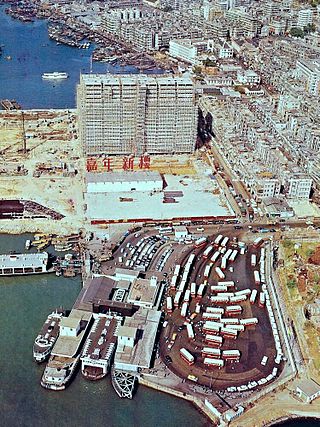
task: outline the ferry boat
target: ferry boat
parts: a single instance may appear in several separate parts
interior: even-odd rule
[[[54,270],[48,270],[48,262],[49,256],[47,252],[41,252],[39,253],[17,254],[12,254],[0,255],[0,276],[7,276],[22,275],[33,274],[48,273]]]
[[[58,337],[59,333],[59,328],[60,322],[62,318],[65,314],[65,312],[61,310],[57,310],[49,314],[40,332],[36,338],[33,347],[33,357],[36,362],[40,363],[44,361],[48,358],[55,343]]]
[[[47,80],[64,79],[66,79],[70,76],[65,72],[53,72],[51,73],[43,73],[42,75],[42,79]]]
[[[122,321],[122,317],[118,316],[104,315],[100,315],[95,320],[90,333],[86,341],[80,358],[81,362],[81,371],[84,377],[89,380],[98,380],[106,376],[111,365],[115,350],[116,349],[118,329]]]
[[[54,345],[49,359],[40,382],[41,386],[50,390],[64,390],[70,382],[75,372],[80,359],[80,353],[81,347],[89,331],[91,324],[92,314],[79,309],[72,309],[68,317],[61,317],[59,328],[59,335]]]
[[[26,240],[25,245],[25,249],[28,250],[30,249],[31,245],[31,240],[27,239],[29,240]]]

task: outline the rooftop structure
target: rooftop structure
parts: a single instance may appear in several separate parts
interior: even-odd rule
[[[163,182],[161,176],[158,172],[146,171],[138,171],[134,172],[119,172],[111,173],[113,172],[97,173],[87,173],[86,177],[87,185],[87,191],[90,193],[99,193],[106,192],[111,193],[124,191],[128,192],[133,191],[161,191],[163,187]]]
[[[63,317],[60,323],[60,334],[53,348],[52,353],[53,356],[57,356],[68,357],[72,358],[75,357],[83,340],[90,321],[92,316],[91,313],[76,309],[73,309],[68,317]]]
[[[155,310],[142,308],[130,318],[126,318],[124,325],[119,331],[118,338],[118,346],[115,355],[114,365],[116,370],[121,370],[133,372],[137,372],[139,368],[149,368],[151,365],[153,350],[156,336],[161,316],[161,312]]]
[[[299,397],[300,398],[307,403],[311,403],[316,398],[320,397],[320,385],[313,380],[311,379],[307,379],[305,380],[301,380],[296,387],[296,392]]]
[[[152,308],[155,304],[159,288],[159,284],[156,277],[151,277],[151,279],[146,279],[138,278],[134,280],[129,291],[129,296],[128,294],[127,302],[143,307],[148,308]]]
[[[188,77],[145,75],[128,75],[92,74],[88,75],[82,74],[77,90],[77,106],[79,115],[80,137],[86,154],[90,155],[105,154],[142,154],[146,152],[151,153],[192,153],[195,147],[197,124],[197,109],[195,101],[195,89],[192,80]]]

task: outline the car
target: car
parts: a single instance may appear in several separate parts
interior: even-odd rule
[[[273,229],[269,229],[269,232],[276,232],[276,229],[272,228]]]
[[[166,355],[165,358],[165,362],[169,363],[168,364],[172,363],[172,358],[168,355]]]
[[[234,228],[235,229],[243,229],[243,227],[239,225],[235,225]]]
[[[258,233],[258,230],[253,229],[252,232],[253,233]]]
[[[203,232],[204,231],[204,227],[197,227],[197,229],[196,230],[200,232]]]

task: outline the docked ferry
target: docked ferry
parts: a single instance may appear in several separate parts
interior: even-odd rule
[[[118,316],[104,315],[99,315],[95,320],[90,333],[86,341],[80,358],[81,362],[81,370],[84,377],[89,380],[97,380],[106,376],[111,365],[116,347],[118,329],[122,321],[122,317]]]
[[[51,73],[43,73],[42,75],[42,79],[47,80],[65,79],[66,79],[70,76],[65,72],[53,72]]]
[[[57,310],[49,314],[41,330],[35,340],[33,347],[33,357],[36,362],[40,363],[44,361],[48,358],[55,343],[58,337],[59,333],[59,328],[60,322],[65,313],[65,312],[61,310]]]
[[[53,271],[52,269],[48,269],[49,256],[47,252],[42,252],[38,253],[18,254],[8,254],[0,255],[0,276],[9,276],[20,275],[35,274],[48,273]]]

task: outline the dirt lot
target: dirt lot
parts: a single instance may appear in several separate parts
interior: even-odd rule
[[[283,293],[288,310],[293,322],[296,333],[300,343],[300,347],[303,353],[310,374],[315,380],[320,381],[320,333],[304,315],[304,308],[307,303],[311,303],[320,296],[320,288],[319,284],[320,270],[320,266],[313,263],[316,257],[316,248],[319,246],[318,241],[303,241],[287,239],[281,242],[279,253],[279,259],[283,260],[283,266],[278,268],[278,272],[283,289]],[[297,278],[302,271],[307,278],[305,289],[298,286]]]
[[[168,324],[161,336],[160,344],[162,357],[169,355],[173,361],[168,367],[180,377],[185,378],[190,374],[195,375],[199,383],[210,387],[216,390],[232,386],[242,385],[266,376],[271,372],[274,366],[275,348],[272,332],[266,309],[258,307],[257,302],[252,306],[247,299],[242,305],[243,311],[239,318],[257,317],[259,321],[258,325],[247,327],[245,332],[241,332],[236,340],[226,339],[221,349],[239,349],[241,353],[240,363],[229,363],[221,370],[205,367],[201,355],[201,347],[208,346],[204,342],[204,335],[202,331],[202,313],[198,314],[193,323],[195,334],[195,341],[189,341],[185,326],[179,333],[178,328],[183,326],[185,319],[181,317],[180,312],[181,305],[171,314],[167,314]],[[239,255],[233,264],[234,272],[227,271],[225,280],[233,280],[236,284],[236,290],[260,288],[254,284],[253,271],[251,264],[251,254],[255,252],[258,256],[260,251],[250,247],[248,252],[244,255]],[[191,246],[189,251],[197,253],[197,260],[190,277],[189,283],[194,282],[198,285],[203,282],[203,274],[207,261],[202,258],[203,249],[194,250]],[[179,351],[183,347],[189,350],[196,360],[195,364],[190,367],[180,358]],[[212,294],[208,285],[206,293],[200,302],[203,312],[206,306],[214,306],[209,299]],[[213,286],[219,280],[213,268],[208,283]],[[193,298],[188,309],[191,315],[195,310],[196,302]],[[167,348],[174,333],[178,333],[172,349]],[[269,359],[266,366],[262,366],[260,362],[265,354]],[[183,259],[177,260],[177,264],[185,262],[188,255],[184,255]],[[170,290],[169,294],[173,296],[175,292]]]
[[[3,199],[21,199],[35,201],[62,214],[66,217],[58,227],[67,231],[76,230],[84,224],[83,178],[84,162],[81,155],[81,151],[76,132],[75,116],[74,112],[66,110],[42,111],[0,112],[0,157],[1,161],[0,174],[0,194]],[[10,232],[33,231],[41,229],[45,223],[46,231],[57,228],[57,224],[37,220],[30,222],[5,220],[0,222],[2,230]],[[25,135],[26,152],[23,152],[23,141]]]

